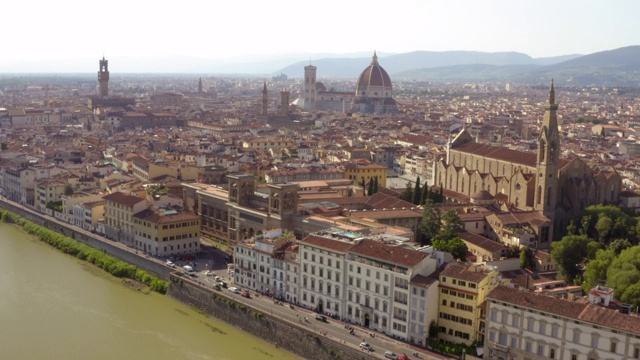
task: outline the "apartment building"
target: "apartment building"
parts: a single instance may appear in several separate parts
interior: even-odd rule
[[[450,263],[439,275],[439,287],[440,291],[438,313],[439,340],[455,343],[463,343],[469,345],[476,341],[483,342],[484,325],[482,305],[490,291],[499,284],[508,282],[507,278],[503,279],[499,272],[491,268],[475,264],[471,265],[459,263]]]
[[[133,215],[147,209],[147,204],[145,199],[120,192],[115,192],[103,197],[105,204],[105,236],[110,239],[125,243],[126,245],[134,247],[135,242]]]
[[[427,316],[423,315],[424,324],[417,324],[420,314],[412,315],[410,309],[420,309],[423,314],[427,311],[426,291],[422,292],[417,288],[424,278],[416,278],[415,289],[416,304],[412,303],[413,290],[409,287],[416,275],[427,276],[436,270],[436,260],[427,253],[384,244],[380,241],[364,238],[352,238],[348,235],[317,233],[299,241],[300,249],[301,279],[300,286],[301,304],[316,311],[338,315],[362,326],[406,340],[410,339],[410,324],[414,325],[413,337],[422,339],[426,338],[417,333],[422,325],[422,329],[428,329]],[[425,300],[424,305],[419,300]]]
[[[365,184],[370,182],[373,178],[377,178],[379,186],[386,186],[387,171],[387,167],[362,160],[357,160],[345,165],[344,177],[359,183],[364,179]]]
[[[146,253],[163,257],[182,254],[191,254],[200,251],[200,237],[199,233],[200,225],[200,217],[190,212],[185,211],[176,206],[153,206],[136,213],[132,217],[134,241],[132,246]]]
[[[487,334],[484,344],[485,358],[495,360],[526,360],[543,359],[566,360],[595,360],[599,359],[620,360],[640,359],[640,318],[637,314],[631,313],[629,305],[617,304],[613,299],[613,289],[599,286],[589,292],[588,297],[574,301],[550,296],[540,292],[531,292],[498,285],[487,297]]]
[[[237,244],[234,249],[235,261],[234,283],[249,288],[256,291],[267,292],[277,298],[286,299],[286,272],[285,250],[293,244],[285,237],[280,229],[267,231],[264,235],[257,236],[247,241]]]

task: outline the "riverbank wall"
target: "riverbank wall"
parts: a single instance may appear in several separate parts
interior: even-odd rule
[[[171,274],[174,270],[166,266],[163,261],[150,257],[139,255],[135,250],[124,245],[107,239],[101,236],[79,228],[62,221],[6,200],[3,197],[0,201],[0,207],[6,210],[16,214],[32,222],[70,237],[87,245],[111,255],[123,261],[133,265],[163,280],[168,281]]]
[[[179,273],[175,273],[171,276],[167,295],[174,299],[197,309],[211,316],[235,326],[242,330],[276,345],[281,348],[306,359],[323,360],[348,359],[370,359],[374,358],[358,350],[341,343],[337,339],[332,339],[311,330],[307,327],[265,314],[247,304],[236,302],[231,294],[206,288],[196,283]]]

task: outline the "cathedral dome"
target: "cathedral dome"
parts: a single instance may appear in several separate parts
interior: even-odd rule
[[[362,72],[358,80],[356,88],[356,97],[358,98],[362,97],[373,98],[392,98],[392,86],[390,78],[388,74],[378,63],[377,56],[375,52],[374,53],[371,64]]]

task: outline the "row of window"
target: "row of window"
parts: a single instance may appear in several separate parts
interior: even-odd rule
[[[462,317],[453,315],[446,313],[440,312],[438,316],[442,319],[448,320],[466,325],[473,325],[473,320]]]
[[[456,285],[463,287],[467,287],[474,289],[478,288],[476,283],[464,281],[465,280],[450,279],[451,284]],[[448,281],[447,277],[442,277],[441,279],[443,283],[447,283]]]
[[[442,289],[442,294],[446,295],[457,296],[457,297],[469,300],[474,300],[475,296],[470,294],[466,294],[464,293],[446,289]]]
[[[439,328],[439,332],[451,336],[453,336],[467,340],[469,340],[471,336],[467,333],[460,331],[455,331],[452,329],[448,329],[445,327],[440,326]]]

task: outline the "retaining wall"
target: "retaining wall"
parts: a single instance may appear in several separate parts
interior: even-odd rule
[[[248,305],[237,303],[223,292],[212,290],[199,285],[178,273],[171,276],[167,295],[181,302],[198,309],[209,315],[235,326],[242,330],[276,345],[281,348],[307,359],[322,360],[345,359],[371,359],[374,358],[361,351],[327,338],[298,325],[262,312]]]

